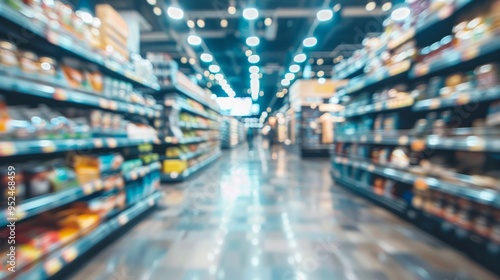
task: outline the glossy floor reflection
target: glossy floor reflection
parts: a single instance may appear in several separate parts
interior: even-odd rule
[[[223,157],[200,175],[185,183],[164,188],[167,195],[164,202],[168,207],[158,210],[121,238],[103,250],[71,278],[75,280],[102,279],[124,280],[203,279],[274,279],[278,280],[299,279],[355,279],[366,280],[389,279],[393,280],[434,279],[444,280],[475,279],[484,280],[497,278],[440,242],[421,232],[388,212],[341,188],[333,185],[329,175],[329,160],[302,160],[294,154],[276,146],[274,153],[258,147],[250,153],[245,146],[225,153]]]

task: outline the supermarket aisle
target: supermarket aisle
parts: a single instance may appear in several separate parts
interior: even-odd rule
[[[250,154],[245,146],[230,152],[201,175],[187,183],[166,190],[168,208],[156,212],[115,243],[104,250],[71,278],[75,280],[100,279],[132,280],[163,279],[358,279],[366,280],[389,279],[393,280],[430,279],[477,279],[484,280],[496,278],[436,240],[418,231],[389,213],[338,187],[331,188],[328,160],[301,160],[295,155],[277,147],[273,156],[261,148]]]

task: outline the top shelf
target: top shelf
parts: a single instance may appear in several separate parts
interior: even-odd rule
[[[216,112],[216,113],[220,113],[220,110],[213,104],[212,104],[200,96],[186,89],[180,85],[176,84],[176,85],[169,86],[161,88],[160,92],[175,92],[180,93],[191,99],[192,99],[200,103],[204,106]]]
[[[60,29],[43,24],[36,20],[33,14],[21,13],[13,9],[3,2],[0,2],[0,32],[5,33],[12,32],[19,36],[25,36],[34,37],[39,40],[35,43],[41,43],[37,46],[45,50],[53,49],[54,53],[63,54],[67,54],[95,64],[99,67],[102,72],[132,83],[136,86],[149,89],[156,90],[160,89],[159,85],[155,83],[150,83],[135,73],[130,69],[128,69],[118,62],[106,58],[95,50],[86,46],[79,40],[71,36],[71,34],[65,34]]]

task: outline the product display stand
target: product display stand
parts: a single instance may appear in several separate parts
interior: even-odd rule
[[[228,117],[223,117],[221,125],[221,149],[232,149],[237,147],[245,142],[246,137],[244,124],[234,118]]]
[[[335,115],[346,119],[335,127],[335,144],[332,154],[332,176],[336,182],[376,202],[468,254],[474,259],[498,273],[500,258],[500,179],[499,104],[500,70],[498,66],[499,49],[498,1],[468,1],[459,0],[448,3],[437,11],[427,10],[417,12],[406,24],[386,25],[388,31],[368,44],[354,55],[355,59],[348,59],[334,68],[337,79],[350,79],[347,86],[337,94],[346,109]],[[468,32],[472,25],[475,32],[484,31],[470,40],[464,40],[463,32]],[[387,57],[386,61],[376,61],[380,57]],[[432,28],[437,32],[428,32]]]

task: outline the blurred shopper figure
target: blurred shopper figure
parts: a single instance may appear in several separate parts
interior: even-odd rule
[[[272,152],[272,148],[275,143],[276,139],[276,133],[274,128],[271,128],[269,131],[268,136],[267,134],[268,138],[269,148]]]
[[[254,144],[254,132],[252,128],[249,128],[247,131],[247,139],[249,150],[253,150]]]

